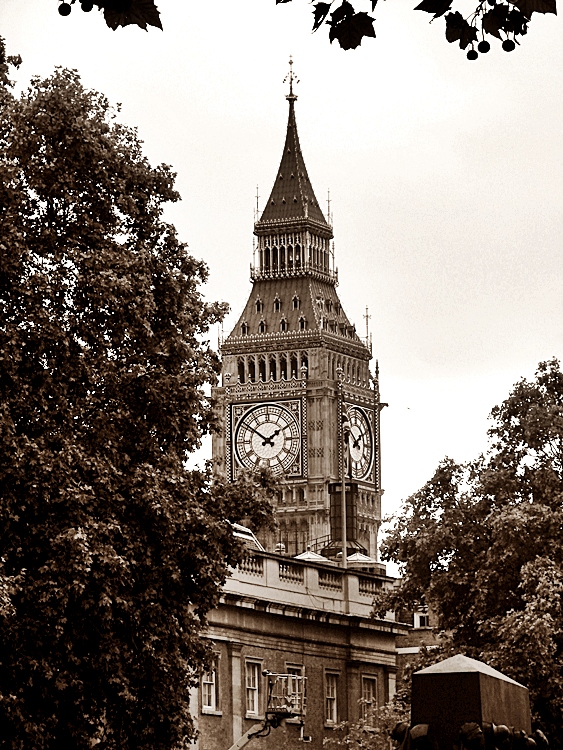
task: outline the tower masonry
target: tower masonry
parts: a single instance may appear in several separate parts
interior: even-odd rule
[[[222,385],[213,389],[224,428],[213,439],[213,457],[218,471],[233,480],[241,470],[268,466],[280,479],[275,511],[279,531],[261,540],[268,550],[282,549],[291,556],[307,550],[320,551],[331,541],[330,498],[344,473],[350,485],[351,507],[347,538],[356,549],[375,558],[381,517],[380,454],[380,404],[377,366],[374,378],[370,373],[371,347],[359,337],[343,309],[337,293],[338,275],[331,250],[334,230],[320,208],[307,172],[299,142],[295,112],[294,75],[290,72],[289,114],[283,154],[267,204],[254,227],[256,247],[250,273],[252,288],[247,302],[231,334],[222,342]]]

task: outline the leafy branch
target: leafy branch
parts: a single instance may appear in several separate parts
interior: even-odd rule
[[[149,25],[162,29],[160,14],[153,0],[79,0],[82,11],[90,13],[96,7],[103,13],[107,26],[114,30],[129,25],[136,25],[145,30]],[[59,5],[58,10],[61,16],[69,16],[76,0],[64,0]]]
[[[440,17],[445,16],[446,26],[446,38],[449,43],[459,42],[460,48],[464,50],[470,46],[467,56],[471,61],[478,58],[478,52],[487,53],[491,47],[486,35],[495,37],[500,40],[505,51],[512,51],[518,43],[517,37],[525,35],[533,13],[556,13],[556,0],[516,0],[506,3],[495,0],[481,0],[473,13],[465,19],[459,11],[452,11],[453,0],[423,0],[414,8],[431,14],[431,22]],[[317,31],[325,21],[330,26],[329,37],[330,41],[337,39],[343,49],[357,48],[365,36],[375,37],[373,26],[374,19],[365,12],[356,12],[353,6],[347,0],[343,0],[341,5],[332,10],[334,1],[330,3],[320,2],[314,4],[314,16],[313,31]],[[370,0],[372,13],[378,0]],[[289,2],[292,0],[275,0],[279,2]],[[330,12],[330,20],[326,20]]]
[[[457,10],[452,10],[453,0],[423,0],[414,8],[432,15],[431,22],[440,17],[445,17],[446,28],[445,35],[449,43],[459,42],[461,50],[469,49],[466,56],[470,60],[476,60],[479,52],[485,54],[492,48],[488,36],[500,40],[503,51],[511,52],[520,43],[519,38],[525,35],[534,13],[557,13],[555,0],[512,0],[505,2],[494,0],[480,0],[474,12],[466,18]],[[366,37],[375,38],[374,19],[366,10],[357,11],[348,0],[331,0],[331,2],[313,2],[313,33],[325,25],[329,25],[329,39],[331,43],[336,40],[343,50],[356,49]],[[154,0],[62,0],[57,8],[62,16],[69,16],[74,4],[78,1],[83,11],[90,12],[96,7],[103,13],[107,25],[113,29],[129,25],[136,25],[146,30],[149,25],[162,29],[160,15]],[[375,10],[378,0],[359,0],[371,6],[371,14]],[[293,0],[276,0],[276,4],[285,4]]]

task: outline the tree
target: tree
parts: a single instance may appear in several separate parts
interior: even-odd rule
[[[490,448],[486,454],[463,466],[449,459],[442,461],[432,479],[408,500],[383,545],[382,558],[399,562],[403,576],[400,588],[377,605],[398,608],[427,602],[435,612],[452,648],[490,663],[530,688],[534,721],[549,736],[553,747],[561,747],[560,728],[563,724],[563,465],[563,376],[557,359],[539,364],[534,381],[520,380],[503,403],[491,411]]]
[[[422,0],[414,9],[430,13],[432,17],[431,21],[443,16],[446,23],[445,37],[449,43],[458,42],[462,51],[470,47],[467,53],[468,60],[477,60],[479,52],[486,54],[491,48],[489,37],[497,38],[505,51],[513,51],[521,38],[527,33],[533,13],[556,13],[556,0],[509,0],[505,2],[494,0],[479,0],[474,11],[465,18],[458,10],[452,11],[453,0]],[[329,24],[329,42],[337,40],[341,48],[346,50],[358,48],[365,37],[375,38],[374,19],[366,10],[357,11],[348,0],[330,0],[330,2],[314,2],[313,31],[317,31],[324,23]],[[162,29],[159,12],[154,0],[80,0],[81,9],[90,13],[95,5],[103,13],[107,25],[114,30],[121,26],[137,25],[146,30],[148,25]],[[64,16],[69,15],[76,0],[60,0],[59,13]],[[379,0],[359,0],[373,13]],[[288,3],[293,0],[276,0],[276,4]]]
[[[410,694],[399,693],[388,703],[379,707],[367,710],[364,716],[353,722],[343,721],[334,727],[334,737],[325,738],[323,747],[327,750],[340,750],[344,747],[348,750],[389,750],[392,730],[400,722],[410,722]]]
[[[265,473],[246,477],[231,486],[212,479],[211,470],[187,471],[184,459],[216,424],[208,393],[220,362],[205,339],[209,326],[222,317],[224,305],[205,303],[199,290],[207,275],[205,264],[193,259],[162,216],[163,205],[178,198],[169,166],[150,167],[135,131],[120,124],[104,95],[84,89],[76,72],[59,69],[48,80],[33,79],[29,90],[16,99],[5,85],[0,88],[0,618],[0,744],[12,748],[92,748],[147,749],[187,747],[194,733],[189,711],[189,690],[208,657],[203,632],[206,613],[215,605],[229,569],[245,555],[228,522],[248,518],[256,526],[268,521],[272,481]]]

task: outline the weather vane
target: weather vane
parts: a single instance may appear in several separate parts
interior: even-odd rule
[[[289,95],[285,98],[296,98],[293,92],[293,83],[299,83],[299,79],[296,76],[293,71],[293,62],[292,57],[290,54],[289,62],[290,68],[289,72],[284,79],[284,83],[289,81],[290,87]]]

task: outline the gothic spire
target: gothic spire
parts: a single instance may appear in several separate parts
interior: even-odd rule
[[[289,82],[289,93],[286,97],[289,103],[289,112],[284,149],[274,185],[261,217],[256,224],[257,234],[261,230],[284,229],[286,224],[309,222],[326,237],[328,232],[332,238],[332,231],[321,210],[307,172],[300,146],[295,115],[295,102],[297,98],[293,89],[294,84],[299,82],[293,71],[293,62],[290,57],[290,71],[283,82]]]

